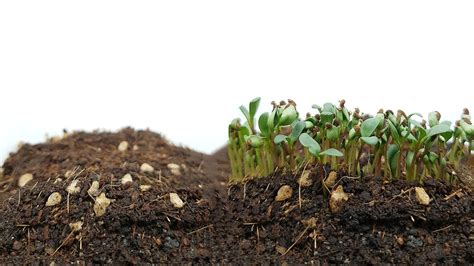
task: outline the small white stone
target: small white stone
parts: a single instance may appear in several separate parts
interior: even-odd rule
[[[133,150],[136,151],[139,149],[138,145],[133,145]]]
[[[167,165],[168,169],[170,170],[172,174],[177,176],[180,175],[181,175],[180,168],[180,166],[176,164],[172,163],[171,163]]]
[[[416,198],[421,205],[429,205],[430,201],[430,197],[429,196],[424,189],[424,188],[419,187],[415,187],[416,197]]]
[[[349,195],[348,194],[344,192],[343,188],[340,184],[331,194],[331,196],[329,202],[330,208],[333,214],[334,213],[339,213],[342,209],[344,203],[349,199]]]
[[[77,178],[76,180],[74,180],[70,183],[66,189],[67,192],[72,195],[79,193],[81,188],[78,185],[77,187],[78,182]]]
[[[54,182],[52,183],[55,184],[62,182],[62,179],[60,178],[56,178]]]
[[[87,192],[88,192],[89,195],[96,197],[98,194],[99,196],[99,182],[97,181],[93,181],[90,187]]]
[[[184,203],[178,195],[177,193],[171,193],[169,195],[170,197],[170,201],[175,208],[181,208],[185,205]]]
[[[131,174],[128,173],[124,175],[121,180],[121,184],[124,185],[128,183],[132,183],[133,181]]]
[[[325,183],[326,187],[330,188],[333,187],[336,181],[337,177],[337,173],[335,171],[331,171],[325,181]]]
[[[54,206],[60,203],[62,198],[61,194],[57,192],[53,192],[48,198],[46,204],[47,207],[52,206]]]
[[[72,176],[74,173],[74,171],[72,170],[68,170],[64,175],[64,177],[68,178]]]
[[[154,172],[154,168],[150,165],[147,163],[143,163],[140,168],[140,171],[144,173],[152,173]]]
[[[151,189],[151,185],[140,185],[140,190],[143,192],[145,192]]]
[[[107,207],[111,204],[111,200],[106,197],[105,193],[102,193],[95,199],[95,203],[93,209],[97,217],[103,216],[105,214]]]
[[[33,175],[29,173],[23,175],[19,178],[18,182],[18,186],[20,187],[23,187],[29,182],[33,179]]]
[[[312,181],[309,176],[310,175],[310,171],[308,170],[304,170],[302,174],[298,181],[299,185],[302,187],[310,187],[312,185]]]
[[[79,222],[69,223],[70,228],[73,232],[77,232],[81,230],[82,230],[83,222],[81,221],[77,221]]]
[[[283,185],[278,191],[276,196],[275,199],[277,201],[284,201],[290,198],[291,198],[292,194],[293,194],[293,190],[290,186],[286,185]]]
[[[125,152],[127,150],[129,145],[127,141],[122,141],[118,146],[118,150],[121,152]]]

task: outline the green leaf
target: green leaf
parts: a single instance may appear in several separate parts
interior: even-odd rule
[[[312,121],[308,120],[306,120],[305,123],[305,127],[306,129],[310,129],[314,127],[314,123]]]
[[[462,129],[466,134],[467,135],[472,137],[473,135],[474,137],[474,125],[469,124],[463,120],[460,120],[460,125]]]
[[[350,116],[347,108],[345,107],[344,106],[343,110],[342,110],[346,121],[349,121],[350,120]]]
[[[378,118],[370,118],[362,122],[361,129],[361,136],[364,137],[368,137],[372,135],[377,127],[378,127],[379,123],[380,122]]]
[[[270,131],[268,123],[269,115],[269,113],[268,112],[264,112],[259,118],[258,122],[260,131],[261,131],[262,136],[266,137],[270,135]]]
[[[399,146],[395,144],[392,144],[388,146],[387,151],[387,157],[392,174],[394,174],[397,167],[398,157],[400,153],[400,151]]]
[[[333,126],[332,128],[327,130],[326,135],[327,139],[330,140],[334,140],[339,139],[339,127]]]
[[[290,137],[291,143],[294,143],[299,137],[305,128],[306,125],[304,121],[298,121],[294,126],[291,133]]]
[[[302,133],[299,138],[301,145],[308,148],[310,153],[315,156],[319,156],[319,155],[321,148],[318,142],[308,134],[306,133]]]
[[[263,146],[263,142],[262,138],[256,135],[252,135],[250,136],[246,136],[246,140],[248,144],[254,148],[258,148],[262,146]]]
[[[319,112],[323,111],[322,110],[321,106],[317,105],[318,104],[313,104],[312,107],[314,109],[318,109]]]
[[[248,122],[251,120],[250,115],[248,110],[245,106],[241,105],[243,106],[240,106],[240,109],[242,113],[243,113],[245,117]]]
[[[254,99],[249,103],[249,114],[251,119],[254,118],[259,106],[261,98],[259,97]]]
[[[295,107],[293,105],[289,105],[288,107],[284,109],[281,116],[279,120],[279,125],[283,126],[292,124],[297,118],[298,116],[298,114]]]
[[[432,127],[428,130],[426,138],[430,138],[434,136],[448,132],[452,131],[451,130],[450,127],[444,124],[440,124]]]
[[[272,132],[277,124],[278,124],[278,110],[276,107],[270,114],[268,120],[268,127],[270,132]]]
[[[437,112],[430,112],[428,116],[428,119],[429,125],[431,128],[434,127],[439,124],[439,118],[438,120],[439,116],[438,118],[439,113]]]
[[[396,143],[400,145],[401,142],[400,135],[397,128],[395,126],[390,119],[389,121],[388,119],[388,124],[390,128],[390,132],[392,137]]]
[[[326,123],[332,123],[332,122],[334,118],[334,114],[330,112],[323,111],[320,115],[322,124],[324,125]]]
[[[288,136],[282,135],[277,135],[276,137],[275,135],[274,142],[275,144],[279,144],[285,141],[286,141],[287,137]]]
[[[323,112],[328,112],[334,114],[336,113],[336,106],[334,104],[330,103],[325,103],[322,108]]]
[[[343,155],[343,153],[338,150],[333,148],[330,148],[320,153],[320,155],[323,155],[337,157],[342,157]]]
[[[377,137],[373,136],[369,137],[361,137],[362,140],[368,144],[374,146],[378,144],[379,140]]]

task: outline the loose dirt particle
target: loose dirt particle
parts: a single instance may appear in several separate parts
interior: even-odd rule
[[[177,193],[171,193],[169,194],[170,198],[170,201],[175,208],[182,208],[184,205],[184,203],[178,195]]]
[[[95,197],[98,195],[99,195],[99,182],[97,181],[93,181],[89,189],[88,190],[88,194]]]
[[[405,242],[403,236],[397,236],[395,237],[396,239],[396,243],[397,241],[398,245],[403,246]]]
[[[97,217],[103,216],[105,214],[107,207],[111,204],[111,200],[106,197],[105,193],[102,193],[96,198],[95,203],[93,208],[95,213]]]
[[[334,186],[335,182],[336,182],[337,174],[335,171],[331,171],[325,181],[325,183],[326,187],[330,188]]]
[[[121,152],[125,152],[127,150],[129,145],[127,141],[122,141],[118,146],[118,150]]]
[[[176,164],[172,163],[171,163],[167,165],[168,169],[170,170],[172,174],[176,176],[181,175],[180,168],[180,166]]]
[[[76,194],[80,192],[80,188],[81,187],[77,186],[79,180],[75,179],[77,180],[74,180],[70,183],[66,189],[67,192],[72,195]]]
[[[154,172],[154,168],[150,165],[147,163],[143,163],[140,168],[140,171],[144,173],[152,173]]]
[[[81,230],[82,230],[83,222],[81,221],[77,221],[79,222],[69,223],[69,225],[70,227],[73,232],[77,232]]]
[[[131,174],[128,173],[124,175],[121,180],[121,184],[124,185],[128,183],[132,183],[133,181]]]
[[[276,196],[275,199],[277,201],[283,201],[288,199],[292,196],[293,192],[293,190],[290,186],[286,185],[283,185],[278,191]]]
[[[339,213],[342,209],[344,202],[346,202],[348,200],[349,196],[348,194],[344,192],[343,188],[340,184],[331,194],[330,200],[329,202],[331,211],[334,213]]]
[[[62,198],[61,194],[57,192],[53,192],[48,198],[46,204],[47,207],[52,206],[54,206],[60,203]]]
[[[311,172],[309,171],[311,170],[304,170],[301,176],[298,181],[298,184],[302,187],[310,187],[312,185],[312,181],[309,176]]]
[[[151,185],[140,185],[140,190],[143,192],[145,192],[151,189]]]
[[[33,179],[33,175],[29,173],[23,175],[19,178],[18,182],[18,186],[20,187],[23,187],[29,182]]]
[[[430,197],[429,196],[424,189],[424,188],[419,187],[415,187],[416,197],[416,198],[421,205],[429,205],[430,201]]]

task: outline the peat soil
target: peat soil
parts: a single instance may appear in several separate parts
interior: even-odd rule
[[[335,187],[341,184],[349,196],[339,213],[333,215],[328,206],[329,193],[321,187],[321,179],[327,177],[330,169],[322,167],[310,169],[311,187],[300,187],[297,181],[301,174],[276,173],[272,177],[250,180],[243,185],[227,186],[228,162],[225,148],[210,156],[172,145],[160,135],[149,131],[138,131],[128,128],[116,133],[95,132],[91,133],[78,132],[37,145],[24,145],[4,162],[0,198],[0,263],[31,264],[62,263],[255,263],[356,263],[375,264],[384,263],[474,263],[474,219],[473,198],[470,186],[453,186],[434,180],[428,180],[422,185],[432,200],[428,206],[418,204],[413,187],[418,185],[402,181],[387,182],[377,177],[353,178],[338,173]],[[94,208],[101,192],[111,201],[103,216],[97,216]],[[282,202],[274,200],[281,185],[289,185],[293,191],[292,196]],[[31,173],[34,177],[26,186],[18,188],[18,178],[25,173]],[[61,193],[61,201],[53,206],[44,206],[53,192]],[[185,204],[180,209],[170,201],[170,193],[176,193]],[[150,172],[142,172],[139,167],[146,162],[155,169]],[[118,151],[117,147],[122,140],[129,143],[127,151]],[[75,180],[78,192],[70,193],[65,189]],[[134,181],[122,185],[121,178],[129,173]],[[473,175],[467,166],[460,174],[468,179]],[[95,194],[89,190],[93,181],[98,181],[99,187]],[[179,164],[179,171],[171,170]]]

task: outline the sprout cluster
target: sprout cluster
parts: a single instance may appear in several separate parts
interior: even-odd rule
[[[234,119],[229,126],[229,137],[228,150],[232,169],[231,182],[241,182],[244,178],[267,176],[279,169],[285,171],[293,171],[304,165],[311,164],[330,164],[333,169],[343,169],[351,176],[373,175],[419,181],[428,176],[453,180],[459,167],[462,157],[474,150],[474,130],[468,110],[464,109],[461,119],[453,125],[448,121],[441,121],[441,113],[433,112],[428,115],[428,121],[423,120],[419,122],[415,117],[423,118],[419,113],[407,114],[400,110],[396,112],[380,110],[375,116],[365,115],[357,108],[351,112],[345,106],[345,101],[341,100],[338,105],[327,103],[322,106],[312,105],[318,112],[314,115],[308,113],[304,119],[300,118],[295,102],[291,100],[273,103],[272,111],[261,114],[257,120],[256,115],[260,102],[260,97],[250,101],[248,108],[244,106],[239,107],[247,120],[242,124],[239,119]]]

